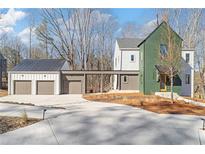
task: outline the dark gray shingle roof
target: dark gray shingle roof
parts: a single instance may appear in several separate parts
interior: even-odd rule
[[[120,49],[125,48],[138,48],[138,44],[139,44],[144,40],[140,38],[120,38],[118,39],[117,40],[118,44]]]
[[[14,67],[11,71],[58,71],[62,69],[60,68],[62,68],[66,61],[61,59],[34,59],[36,60],[32,59],[26,59],[24,60],[19,64]]]

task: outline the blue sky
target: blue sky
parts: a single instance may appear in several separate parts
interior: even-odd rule
[[[147,9],[139,8],[141,9],[127,8],[116,8],[114,9],[110,9],[109,13],[110,13],[116,18],[120,25],[121,26],[126,23],[129,22],[134,22],[137,24],[142,25],[157,17],[156,16],[155,9]],[[24,29],[29,24],[27,18],[29,18],[29,16],[27,16],[22,20],[17,22],[15,29],[18,32]],[[39,9],[15,9],[17,10],[21,10],[27,13],[28,14],[36,14],[39,18]],[[35,18],[38,20],[35,22],[39,22],[41,20],[38,18]]]
[[[3,15],[4,15],[3,19],[0,19],[0,27],[7,27],[3,30],[5,31],[13,33],[13,34],[21,37],[23,42],[26,43],[26,39],[28,39],[29,32],[28,30],[30,14],[35,17],[35,25],[39,25],[38,24],[41,20],[40,9],[24,9],[26,8],[22,9],[18,8],[20,9],[4,9],[3,11]],[[144,25],[150,21],[156,19],[156,11],[155,9],[151,9],[135,8],[137,9],[131,8],[116,8],[114,9],[99,9],[102,11],[112,15],[116,19],[119,24],[119,28],[121,28],[125,23],[130,22],[134,22],[139,25]],[[0,33],[1,35],[2,31],[0,28]]]
[[[136,8],[138,9],[130,8],[127,9],[123,8],[119,9],[115,8],[117,9],[111,9],[111,11],[112,15],[116,17],[117,18],[119,23],[121,24],[119,25],[122,25],[127,22],[136,22],[134,23],[139,24],[141,25],[146,23],[155,18],[156,18],[156,16],[155,9],[150,9]]]

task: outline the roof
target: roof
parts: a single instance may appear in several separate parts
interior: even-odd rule
[[[180,35],[176,33],[164,20],[160,25],[155,28],[145,39],[138,44],[138,47],[146,41],[158,28],[163,24],[164,24],[168,25],[175,34],[182,40],[184,40],[180,37],[182,36],[178,36]]]
[[[130,49],[134,49],[138,48],[138,44],[144,39],[138,38],[118,38],[117,41],[120,49],[125,49],[129,48]]]
[[[32,59],[26,59],[24,60],[19,64],[14,67],[11,71],[57,71],[61,70],[61,69],[64,65],[66,61],[61,59],[34,59],[36,60]]]
[[[170,73],[170,69],[169,71],[168,67],[160,65],[155,65],[156,69],[158,70],[160,74],[169,74]],[[178,70],[174,69],[174,73],[177,73],[177,71]]]

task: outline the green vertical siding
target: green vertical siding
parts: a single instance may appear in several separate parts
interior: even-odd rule
[[[155,66],[155,65],[161,63],[159,62],[160,50],[160,44],[167,44],[167,40],[163,39],[162,33],[163,35],[166,31],[164,26],[166,26],[165,24],[161,24],[161,26],[149,36],[145,42],[140,46],[140,52],[142,52],[144,57],[143,59],[144,59],[143,63],[140,63],[141,67],[140,66],[140,91],[144,93],[145,94],[153,94],[156,92],[160,91],[160,85],[158,81],[157,80],[157,72]],[[173,32],[176,39],[177,43],[182,43],[182,41],[177,34]],[[174,86],[174,92],[180,93],[180,86]],[[169,86],[167,86],[167,91],[169,91]],[[141,82],[142,79],[143,82]]]

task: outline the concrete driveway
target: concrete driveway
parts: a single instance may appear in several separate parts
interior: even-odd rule
[[[94,102],[87,101],[87,102],[76,104],[71,104],[64,110],[59,110],[58,114],[51,116],[47,119],[38,123],[0,135],[0,144],[205,144],[205,135],[204,131],[201,131],[202,124],[200,117],[194,116],[170,115],[160,115],[140,109],[124,105]],[[0,110],[1,114],[4,110],[4,109]]]
[[[82,98],[82,95],[78,94],[72,94],[74,95],[69,94],[71,95],[10,95],[2,97],[0,97],[0,102],[15,102],[27,104],[33,104],[37,106],[42,106],[59,107],[66,107],[72,105],[78,105],[83,103],[87,101]]]

